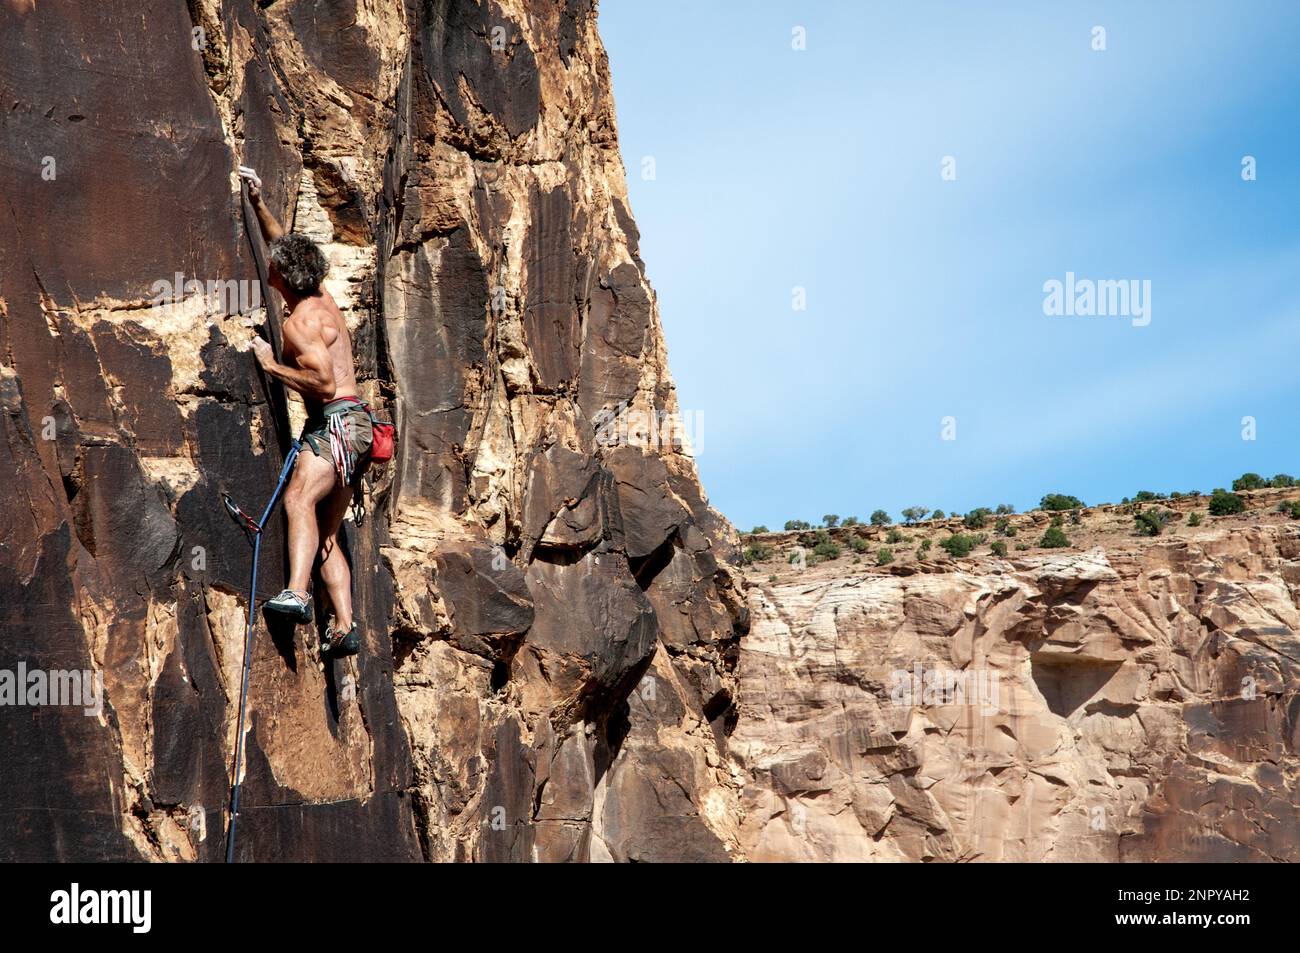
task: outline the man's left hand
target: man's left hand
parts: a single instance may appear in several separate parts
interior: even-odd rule
[[[272,347],[266,340],[259,336],[254,336],[252,340],[252,347],[254,354],[262,368],[268,370],[275,365],[274,353]]]
[[[239,177],[247,184],[250,200],[256,205],[260,200],[260,191],[262,187],[262,182],[254,169],[246,166],[240,165],[238,171]]]

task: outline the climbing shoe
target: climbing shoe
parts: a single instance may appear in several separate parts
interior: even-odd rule
[[[360,648],[360,637],[355,619],[350,629],[345,632],[339,632],[334,629],[333,622],[327,625],[325,635],[321,645],[321,652],[323,656],[342,657],[356,655]]]
[[[304,598],[292,590],[285,589],[280,594],[266,602],[264,608],[268,611],[288,617],[299,623],[311,623],[313,616],[312,604],[309,599]]]

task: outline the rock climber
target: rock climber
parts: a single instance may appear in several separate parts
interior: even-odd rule
[[[265,604],[265,609],[300,623],[311,623],[314,613],[308,587],[314,560],[319,559],[320,574],[335,612],[320,647],[324,655],[354,655],[360,648],[358,625],[352,611],[350,567],[338,543],[341,524],[367,465],[372,441],[372,419],[367,405],[358,398],[351,343],[346,323],[333,297],[321,285],[329,266],[320,246],[302,234],[286,234],[261,197],[261,180],[252,168],[241,166],[238,174],[247,184],[250,199],[269,249],[269,283],[284,297],[289,313],[283,324],[282,363],[276,360],[271,345],[258,335],[253,338],[253,352],[266,373],[303,396],[308,411],[302,440],[312,453],[299,453],[283,499],[288,522],[289,586]]]

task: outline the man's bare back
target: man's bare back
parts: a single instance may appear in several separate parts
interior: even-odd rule
[[[284,359],[295,366],[299,365],[300,349],[305,342],[319,341],[326,350],[333,380],[333,392],[327,396],[303,394],[307,399],[324,403],[344,397],[356,397],[357,389],[350,338],[345,320],[329,292],[321,289],[318,294],[298,302],[284,323]]]

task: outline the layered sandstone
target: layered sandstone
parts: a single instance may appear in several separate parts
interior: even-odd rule
[[[0,315],[0,398],[4,403],[0,505],[0,666],[103,672],[107,705],[97,718],[67,706],[0,710],[0,858],[207,860],[221,858],[250,551],[219,505],[225,489],[254,509],[270,492],[284,450],[246,347],[261,314],[214,303],[189,284],[254,279],[239,217],[236,165],[255,165],[280,219],[324,243],[333,267],[328,283],[352,329],[365,395],[399,423],[399,456],[373,487],[370,521],[348,530],[365,642],[360,658],[321,665],[314,631],[259,631],[254,659],[238,859],[723,860],[737,853],[738,782],[724,756],[735,703],[735,650],[745,611],[730,570],[731,529],[707,507],[687,446],[598,433],[601,420],[672,416],[677,407],[653,293],[639,259],[593,0],[188,0],[101,0],[95,3],[0,1]],[[284,584],[283,543],[277,518],[264,546],[260,597]]]
[[[746,777],[741,842],[752,860],[1017,861],[1296,861],[1300,852],[1300,526],[1280,517],[1255,514],[1140,540],[1108,534],[1105,543],[1083,551],[1014,553],[1010,560],[988,555],[869,569],[845,556],[801,570],[780,558],[752,567],[752,628],[741,645],[739,721],[730,750]],[[1017,519],[1032,526],[1039,513]]]

